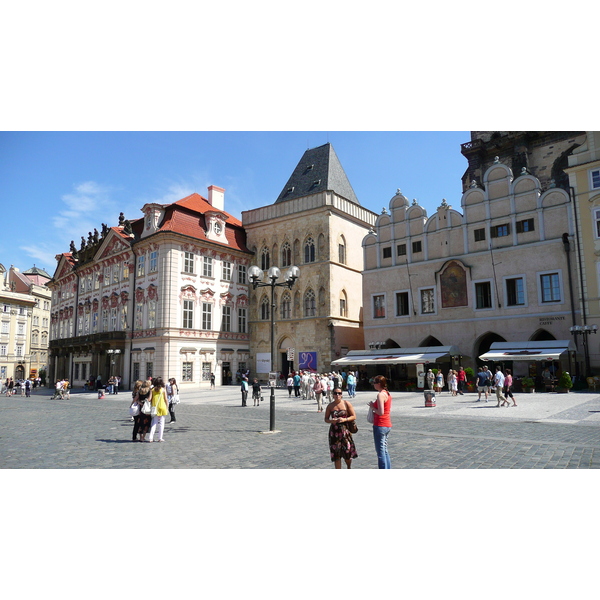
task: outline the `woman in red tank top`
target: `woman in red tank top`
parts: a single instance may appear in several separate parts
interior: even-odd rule
[[[378,467],[381,469],[391,469],[391,462],[387,446],[388,442],[388,438],[392,425],[390,417],[392,401],[391,396],[387,388],[387,382],[384,376],[379,375],[374,378],[373,383],[376,391],[378,392],[376,401],[369,403],[373,410],[374,416],[373,427],[374,441],[378,459]]]

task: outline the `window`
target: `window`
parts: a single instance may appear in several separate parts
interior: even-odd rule
[[[2,344],[1,346],[0,344],[0,355],[2,356],[6,356],[8,348],[6,344]]]
[[[22,357],[23,355],[23,345],[16,345],[16,349],[15,353],[17,357]]]
[[[111,331],[116,331],[117,329],[118,317],[117,313],[117,309],[116,307],[111,309],[110,315],[111,319]]]
[[[262,248],[261,257],[261,269],[264,271],[269,269],[270,267],[270,254],[269,250],[266,246]]]
[[[247,308],[238,308],[238,332],[243,333],[247,332]]]
[[[231,281],[232,275],[232,266],[231,262],[227,261],[223,261],[222,266],[222,279],[226,281]]]
[[[126,262],[123,264],[122,273],[122,279],[125,281],[129,279],[129,264],[130,263]]]
[[[80,365],[79,363],[75,363],[74,366],[74,380],[79,380],[79,369]]]
[[[118,283],[120,280],[120,270],[119,265],[115,264],[112,268],[112,283]]]
[[[107,333],[108,329],[108,309],[103,309],[102,314],[102,331]]]
[[[189,382],[193,381],[193,363],[191,362],[183,362],[182,365],[182,381],[189,381]]]
[[[87,281],[86,288],[87,286],[87,291],[92,291],[93,285],[93,278],[91,274],[86,277]]]
[[[373,298],[373,318],[385,318],[385,295],[374,295]]]
[[[149,261],[149,271],[152,272],[156,272],[158,269],[158,252],[153,250],[150,254]]]
[[[202,308],[202,329],[207,330],[212,330],[212,304],[208,303],[203,303]]]
[[[524,291],[524,282],[523,278],[511,278],[506,280],[506,293],[507,295],[506,300],[507,306],[520,306],[525,304]]]
[[[156,325],[156,312],[157,300],[150,300],[148,303],[148,328],[153,329]]]
[[[143,303],[142,305],[141,303],[136,305],[135,312],[135,330],[141,330],[143,327]]]
[[[226,332],[231,332],[231,306],[222,306],[222,312],[221,331]]]
[[[338,257],[339,263],[344,264],[346,264],[346,248],[345,243],[341,242],[338,245]]]
[[[516,232],[519,233],[529,232],[534,231],[534,218],[522,220],[516,223]]]
[[[37,332],[33,332],[32,335],[32,344],[34,345],[38,345],[39,343],[39,333]]]
[[[245,265],[238,265],[238,283],[241,284],[246,284],[247,282],[247,270]]]
[[[409,292],[396,292],[396,316],[405,316],[409,315]]]
[[[315,261],[315,244],[313,238],[309,237],[306,241],[304,247],[304,263],[310,263]]]
[[[99,273],[96,273],[94,276],[94,290],[98,290],[100,286],[100,280],[99,282],[100,276],[99,278]],[[46,310],[46,308],[44,305],[44,309]]]
[[[487,309],[492,308],[491,286],[491,282],[483,282],[475,283],[476,301],[476,309]]]
[[[342,297],[339,301],[340,311],[340,316],[343,317],[347,317],[347,301],[346,297]]]
[[[312,289],[308,289],[304,296],[304,317],[312,317],[316,315],[316,303],[315,294]]]
[[[202,362],[202,381],[210,381],[211,377],[211,363],[209,362]]]
[[[412,252],[414,253],[418,253],[422,252],[422,242],[420,241],[416,241],[412,243]]]
[[[544,274],[540,275],[541,293],[541,299],[542,303],[561,302],[560,285],[559,273],[551,273],[549,274]]]
[[[292,265],[292,257],[290,244],[287,242],[285,242],[282,247],[281,252],[281,263],[282,267],[288,267]]]
[[[188,329],[193,329],[193,308],[194,304],[193,300],[183,300],[183,328]]]
[[[397,256],[404,256],[408,253],[407,252],[406,244],[400,244],[398,245],[397,246]]]
[[[435,314],[435,297],[434,288],[420,290],[422,291],[420,292],[421,300],[421,314]]]
[[[212,257],[204,256],[203,259],[203,276],[206,277],[212,277],[213,275],[213,261]]]
[[[140,363],[138,362],[134,362],[133,365],[133,380],[136,381],[140,379]]]
[[[184,252],[183,267],[183,272],[193,274],[194,272],[194,254],[190,252]]]
[[[98,331],[98,313],[97,311],[92,313],[92,332],[94,333]]]
[[[137,276],[140,277],[144,276],[145,272],[145,256],[140,256],[138,257],[137,270]]]
[[[600,238],[600,209],[596,209],[594,212],[595,226],[595,232],[596,238]]]
[[[281,305],[281,315],[282,319],[291,319],[291,297],[290,293],[286,291],[282,296]]]
[[[391,247],[384,247],[382,250],[382,255],[384,259],[391,258],[392,254],[392,250]]]
[[[3,321],[2,323],[2,327],[1,332],[4,334],[8,334],[10,330],[10,322],[8,321]]]
[[[262,320],[266,320],[270,319],[270,304],[268,298],[264,295],[261,301],[260,312],[261,318]]]
[[[83,278],[80,279],[80,283],[79,290],[80,288],[80,293],[84,293],[85,291],[85,279]]]
[[[501,225],[494,226],[490,228],[490,234],[492,238],[504,237],[510,235],[510,224],[503,224]]]
[[[121,311],[121,319],[120,330],[122,331],[126,331],[127,329],[127,305],[123,305]]]
[[[600,169],[590,170],[590,186],[592,190],[599,189],[600,189]]]
[[[153,377],[153,362],[147,362],[146,365],[146,378]]]
[[[484,241],[486,238],[485,232],[485,228],[482,228],[474,230],[474,238],[475,242],[482,241]]]

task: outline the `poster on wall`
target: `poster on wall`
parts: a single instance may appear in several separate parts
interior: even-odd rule
[[[316,371],[317,365],[317,352],[299,352],[299,370],[305,370]]]
[[[417,379],[417,387],[422,390],[425,386],[425,368],[423,363],[419,363],[416,365]]]
[[[271,353],[256,353],[256,373],[269,373],[271,370]]]

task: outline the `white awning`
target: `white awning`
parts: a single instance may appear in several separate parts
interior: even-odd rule
[[[352,351],[345,357],[332,361],[331,366],[360,365],[373,365],[380,364],[385,365],[402,364],[434,363],[439,359],[459,352],[454,352],[455,348],[451,347],[440,346],[436,347],[403,349],[397,348],[387,350],[383,349],[368,351]]]
[[[489,351],[479,356],[479,360],[500,362],[517,361],[526,361],[559,360],[562,355],[568,351],[576,351],[576,348],[571,340],[554,340],[552,341],[515,343],[505,342],[496,342],[492,344]]]

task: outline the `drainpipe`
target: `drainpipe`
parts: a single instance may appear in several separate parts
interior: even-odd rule
[[[579,232],[578,223],[578,218],[575,201],[575,190],[570,185],[569,190],[570,203],[571,202],[573,206],[575,233],[575,238],[577,246],[578,265],[579,269],[581,292],[581,300],[582,322],[584,326],[587,322],[586,307],[584,291],[584,286],[582,262],[581,253]],[[573,325],[575,325],[575,321],[573,316]]]

